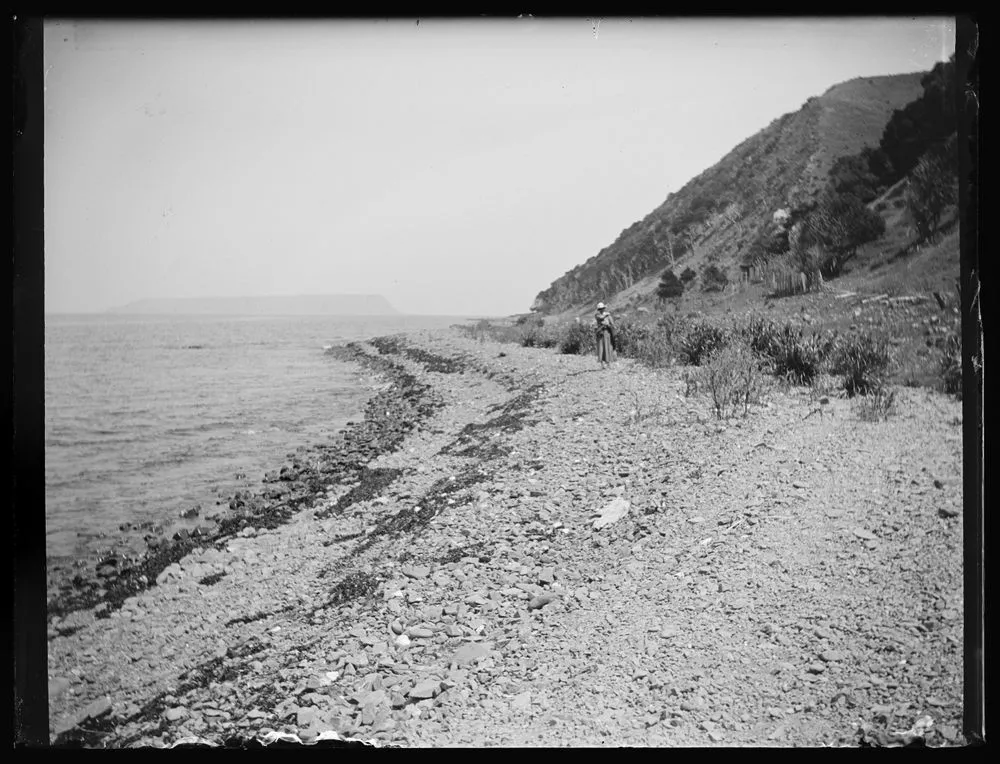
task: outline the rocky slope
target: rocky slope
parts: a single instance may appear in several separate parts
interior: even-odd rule
[[[922,94],[921,73],[910,74],[856,79],[836,85],[823,94],[809,100],[796,112],[785,114],[743,142],[641,219],[622,231],[617,240],[559,278],[538,294],[530,309],[548,315],[580,311],[603,299],[617,309],[627,304],[652,302],[660,274],[669,266],[679,275],[687,267],[696,271],[709,262],[728,268],[732,279],[740,275],[737,266],[760,230],[768,225],[778,209],[798,207],[819,193],[836,158],[878,145],[884,129],[895,109],[902,108]]]
[[[445,333],[378,340],[360,347],[367,355],[390,358],[434,393],[436,406],[393,447],[281,526],[253,529],[189,554],[103,619],[84,609],[53,621],[49,644],[51,724],[55,742],[100,747],[161,746],[193,741],[353,739],[402,746],[735,746],[892,745],[918,737],[932,745],[959,743],[962,702],[961,404],[925,390],[900,389],[897,416],[880,424],[861,421],[847,399],[813,400],[805,390],[776,391],[747,418],[717,423],[703,397],[686,397],[677,371],[650,371],[624,361],[603,373],[592,358],[479,342]]]

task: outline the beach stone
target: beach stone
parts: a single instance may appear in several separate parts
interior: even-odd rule
[[[174,722],[187,717],[189,713],[188,709],[184,707],[173,707],[165,710],[163,713],[164,718],[168,721]]]
[[[57,699],[63,695],[72,686],[72,682],[70,679],[63,677],[54,677],[48,681],[48,694],[50,700]]]
[[[440,682],[433,680],[425,680],[414,686],[408,693],[408,697],[418,699],[430,699],[435,697],[441,690]]]
[[[530,708],[531,704],[531,695],[530,691],[524,691],[516,696],[511,702],[511,709],[517,711],[524,711]]]
[[[430,574],[430,569],[428,566],[416,565],[405,565],[402,569],[402,573],[409,578],[416,579],[421,579],[426,577]]]
[[[599,517],[594,521],[593,527],[596,531],[616,523],[628,514],[630,507],[629,501],[619,496],[599,511]]]
[[[492,645],[488,643],[476,642],[470,642],[459,647],[452,655],[451,662],[461,666],[467,665],[487,656],[492,650]]]
[[[534,597],[528,602],[528,611],[540,609],[554,601],[558,598],[556,594],[546,594]]]

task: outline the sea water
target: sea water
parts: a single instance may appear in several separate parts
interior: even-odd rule
[[[360,419],[370,389],[365,371],[325,353],[325,347],[397,332],[441,328],[465,321],[459,317],[407,316],[365,317],[311,316],[131,316],[86,314],[45,317],[45,473],[46,553],[50,560],[84,559],[112,546],[125,524],[164,523],[198,506],[200,515],[211,514],[233,491],[258,489],[264,472],[282,467],[293,450],[328,441],[351,419]]]

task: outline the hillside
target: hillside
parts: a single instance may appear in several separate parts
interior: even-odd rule
[[[921,96],[923,73],[855,79],[832,87],[822,95],[808,100],[797,112],[785,114],[732,150],[728,155],[667,198],[659,207],[623,231],[615,242],[553,282],[535,298],[531,310],[548,316],[579,311],[602,299],[617,308],[655,302],[655,287],[664,268],[671,267],[678,273],[689,267],[696,273],[707,264],[716,264],[736,276],[753,243],[769,226],[777,209],[801,210],[812,204],[826,183],[835,159],[877,145],[892,114]]]
[[[152,299],[136,301],[120,307],[109,309],[109,313],[130,314],[202,314],[225,315],[393,315],[398,313],[383,296],[377,295],[332,294],[326,295],[271,296]]]

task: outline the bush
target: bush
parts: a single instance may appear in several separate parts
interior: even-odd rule
[[[737,338],[724,345],[718,347],[710,353],[696,373],[698,387],[711,395],[714,410],[717,418],[722,419],[734,415],[740,408],[744,417],[749,411],[750,404],[761,402],[768,385],[766,369],[762,360],[742,338]]]
[[[666,300],[676,298],[682,296],[684,289],[684,285],[681,280],[672,271],[668,269],[662,275],[656,291],[658,297],[662,300]]]
[[[541,327],[544,325],[544,319],[540,316],[533,314],[526,314],[518,317],[515,322],[516,325],[521,326],[527,325]]]
[[[683,363],[696,366],[701,365],[703,361],[710,354],[726,342],[726,331],[706,321],[701,321],[691,325],[680,340],[678,348],[679,357]]]
[[[936,147],[921,158],[912,172],[908,189],[905,198],[917,230],[919,243],[930,240],[938,229],[943,212],[947,206],[955,203],[956,197],[957,178],[953,170],[954,165],[944,148]]]
[[[581,355],[596,352],[596,342],[594,329],[588,325],[581,323],[572,323],[565,327],[560,334],[558,346],[559,352],[566,354],[576,354]]]
[[[680,281],[685,285],[696,278],[697,274],[691,267],[686,267],[684,271],[680,274]]]
[[[739,333],[756,353],[760,356],[770,358],[778,340],[779,328],[770,320],[760,316],[751,316],[739,329]]]
[[[728,284],[728,277],[724,269],[715,264],[711,264],[704,269],[702,276],[702,290],[707,292],[720,291],[724,290]]]
[[[855,407],[856,413],[862,420],[875,422],[885,420],[896,413],[896,395],[894,391],[885,386],[880,386],[871,390],[866,394],[858,398]]]
[[[953,328],[951,332],[946,336],[942,347],[938,366],[943,388],[946,393],[956,395],[961,401],[962,395],[962,382],[963,376],[960,326]]]
[[[530,325],[522,329],[520,334],[519,343],[524,347],[552,348],[556,346],[557,342],[555,335],[541,326],[536,326]]]
[[[797,332],[788,324],[775,338],[770,357],[773,363],[774,374],[793,384],[809,385],[821,371],[821,367],[830,348],[831,342],[822,340],[817,332],[807,336],[801,329]]]
[[[891,360],[889,344],[885,336],[864,333],[846,338],[838,344],[834,352],[833,373],[843,376],[843,387],[849,396],[863,395],[883,389]]]
[[[616,351],[619,355],[637,359],[640,355],[642,346],[648,340],[652,333],[648,325],[623,319],[616,323],[615,335]]]

